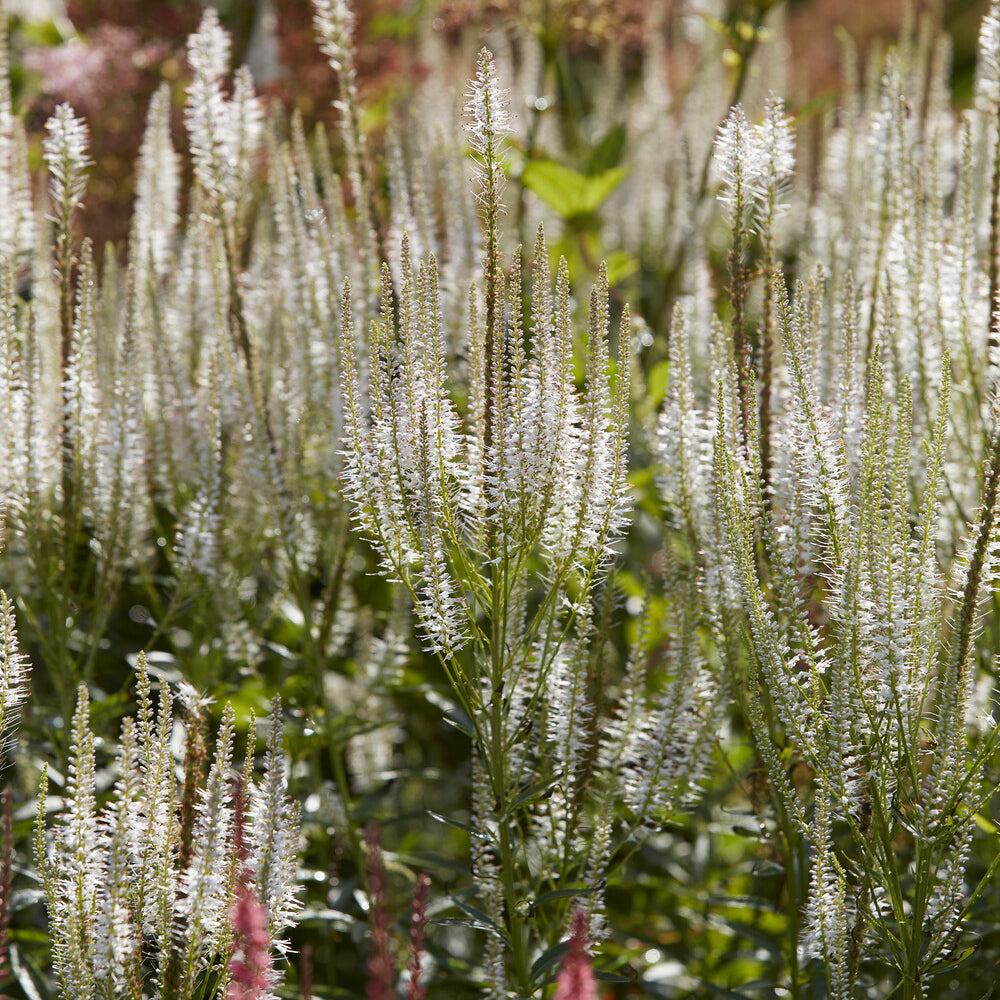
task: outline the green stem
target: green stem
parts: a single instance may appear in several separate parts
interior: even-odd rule
[[[490,653],[490,670],[493,687],[490,709],[488,760],[491,786],[494,791],[499,842],[500,874],[505,906],[506,928],[510,945],[515,987],[521,996],[531,996],[533,991],[531,969],[529,928],[521,913],[521,897],[518,890],[518,863],[511,832],[516,819],[513,815],[505,763],[503,699],[503,677],[505,666],[502,650],[493,642]],[[500,632],[500,619],[495,615],[493,626],[494,636]]]
[[[988,341],[987,368],[991,375],[995,373],[998,352],[1000,352],[1000,303],[996,300],[1000,289],[1000,121],[993,121],[996,131],[991,188],[990,239],[989,264],[988,268],[989,282],[990,324]]]

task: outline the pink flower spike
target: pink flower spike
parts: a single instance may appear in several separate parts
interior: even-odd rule
[[[373,822],[366,827],[366,844],[368,852],[368,886],[371,903],[370,914],[373,923],[371,936],[372,952],[367,964],[369,976],[365,992],[366,1000],[394,1000],[395,961],[392,951],[391,936],[392,916],[389,908],[387,879],[382,854],[378,828]]]
[[[425,1000],[426,987],[421,981],[423,970],[423,954],[427,917],[427,898],[431,879],[425,874],[420,874],[414,891],[410,937],[410,957],[407,967],[409,974],[409,981],[407,989],[407,1000]]]
[[[272,957],[270,951],[270,938],[267,927],[267,914],[252,888],[244,882],[237,889],[237,895],[230,912],[230,921],[233,934],[229,967],[230,981],[227,990],[227,1000],[264,1000],[271,996],[271,983]]]
[[[557,980],[557,989],[553,1000],[597,1000],[597,983],[586,948],[588,927],[588,917],[584,909],[578,909],[574,917],[572,933],[570,938],[568,951],[563,961]]]

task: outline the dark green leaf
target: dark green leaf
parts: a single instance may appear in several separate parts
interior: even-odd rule
[[[444,824],[465,832],[474,837],[484,840],[489,840],[485,835],[470,825],[466,824],[430,810],[427,810],[427,814],[432,818]]]
[[[500,934],[503,934],[502,929],[490,918],[488,914],[456,897],[452,896],[452,902],[460,909],[471,919]]]
[[[620,123],[611,127],[592,150],[586,166],[586,174],[595,175],[616,167],[621,163],[626,143],[626,131],[624,125]]]
[[[464,917],[452,917],[448,918],[433,918],[428,920],[428,923],[438,925],[464,926],[476,930],[481,930],[491,932],[495,932],[495,925],[491,922],[485,923]]]
[[[635,982],[637,977],[634,975],[626,976],[602,970],[594,970],[595,977],[598,981],[612,983],[630,983]]]
[[[531,972],[532,978],[537,978],[541,976],[559,962],[568,949],[568,942],[562,941],[548,949],[539,956],[532,965]]]
[[[562,777],[562,773],[556,777],[549,781],[544,783],[532,783],[525,787],[515,798],[511,804],[511,809],[516,809],[529,802],[539,800],[545,797],[546,793],[558,784]]]
[[[590,894],[596,892],[596,888],[590,887],[575,887],[549,891],[537,897],[534,904],[539,905],[553,900],[573,897]]]
[[[470,739],[475,739],[475,734],[471,724],[464,715],[460,717],[456,715],[446,714],[442,717],[446,723],[458,730]]]
[[[785,870],[783,866],[772,861],[767,860],[763,860],[756,863],[753,868],[753,874],[764,877],[784,874]]]
[[[747,994],[721,987],[704,980],[700,984],[716,996],[724,998],[724,1000],[754,1000]]]

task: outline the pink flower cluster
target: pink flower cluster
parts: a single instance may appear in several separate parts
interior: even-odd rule
[[[229,967],[230,979],[227,991],[227,1000],[263,1000],[270,996],[272,961],[266,912],[253,889],[242,879],[229,916],[233,934]]]
[[[55,47],[30,49],[25,55],[24,62],[27,68],[42,75],[44,92],[73,101],[74,106],[88,113],[99,111],[104,101],[116,94],[133,92],[141,88],[142,76],[150,67],[159,64],[167,56],[167,47],[161,43],[142,44],[139,34],[133,29],[110,24],[99,24],[83,39],[74,39]]]
[[[557,988],[553,1000],[597,1000],[597,983],[587,951],[588,919],[586,911],[578,909],[575,915],[568,951],[563,961],[557,980]]]

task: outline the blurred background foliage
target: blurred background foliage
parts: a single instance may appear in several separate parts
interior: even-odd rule
[[[421,57],[427,34],[435,36],[455,60],[454,79],[461,80],[469,55],[490,32],[508,32],[514,42],[525,34],[536,36],[557,81],[561,136],[570,161],[561,165],[584,176],[604,178],[596,191],[567,195],[566,175],[548,178],[537,172],[524,183],[545,200],[549,186],[561,187],[566,201],[552,205],[556,212],[581,224],[613,186],[605,173],[621,161],[625,136],[612,135],[596,150],[573,134],[574,123],[595,95],[588,84],[594,68],[614,49],[629,80],[640,86],[642,61],[658,31],[671,60],[667,70],[671,85],[680,90],[693,67],[678,24],[690,5],[679,0],[364,0],[356,4],[356,63],[368,128],[376,132],[388,106],[428,72]],[[177,136],[181,136],[184,89],[190,77],[184,53],[187,36],[196,29],[204,4],[182,0],[8,0],[15,106],[25,109],[38,156],[42,125],[57,104],[67,100],[90,124],[94,163],[86,207],[86,228],[99,254],[108,241],[120,249],[127,237],[133,194],[134,167],[149,99],[163,80],[173,87]],[[978,27],[986,0],[787,0],[727,0],[725,17],[712,25],[721,41],[717,55],[737,73],[744,62],[751,70],[754,47],[773,38],[773,31],[755,32],[769,17],[782,19],[789,76],[786,97],[798,123],[834,103],[842,81],[841,39],[851,37],[862,57],[896,40],[906,17],[930,11],[953,40],[953,89],[957,103],[969,103]],[[235,65],[248,64],[261,93],[285,109],[300,112],[307,131],[319,121],[335,125],[336,77],[314,41],[310,0],[221,0],[216,6],[233,39]]]

